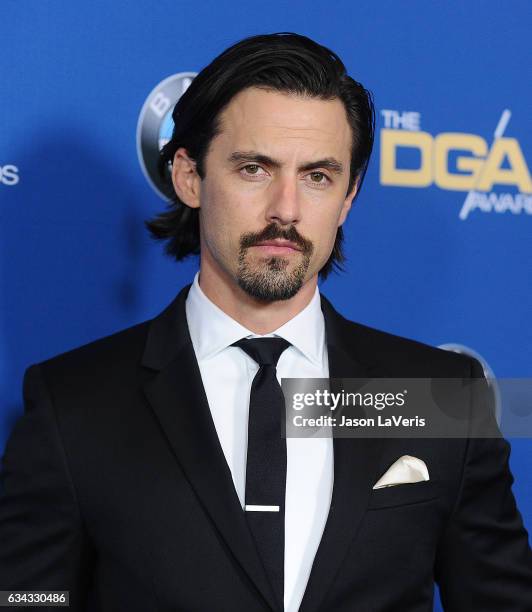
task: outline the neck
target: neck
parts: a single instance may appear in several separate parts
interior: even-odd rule
[[[220,270],[215,270],[202,262],[200,266],[199,284],[204,294],[225,313],[255,334],[264,335],[272,332],[294,317],[308,305],[314,295],[317,284],[317,274],[310,278],[291,299],[268,302],[258,300],[248,294],[227,274]]]

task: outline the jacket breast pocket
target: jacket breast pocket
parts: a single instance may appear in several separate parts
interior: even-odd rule
[[[421,482],[400,484],[373,490],[371,492],[368,510],[422,503],[435,499],[439,496],[439,489],[436,481],[430,480]]]

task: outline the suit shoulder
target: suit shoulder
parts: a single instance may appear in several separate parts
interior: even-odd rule
[[[345,329],[349,330],[350,340],[354,349],[368,355],[375,364],[393,371],[394,375],[409,376],[470,376],[474,361],[472,357],[429,345],[420,341],[398,335],[349,320],[344,318]]]
[[[51,381],[78,380],[86,380],[102,374],[108,377],[116,376],[125,369],[129,370],[139,364],[142,356],[150,321],[148,320],[90,342],[78,347],[59,354],[38,364],[41,368],[46,378]]]

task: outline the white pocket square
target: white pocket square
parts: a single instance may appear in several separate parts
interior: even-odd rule
[[[427,467],[423,460],[409,455],[404,455],[397,460],[374,485],[372,489],[378,489],[386,487],[429,480],[429,475]]]

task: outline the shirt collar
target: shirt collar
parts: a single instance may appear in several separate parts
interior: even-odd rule
[[[295,316],[270,334],[261,336],[251,331],[228,315],[211,301],[204,293],[199,284],[199,270],[195,276],[186,300],[186,311],[187,321],[191,338],[198,360],[208,359],[238,340],[242,338],[253,337],[266,337],[275,335],[285,339],[301,352],[304,356],[317,365],[321,365],[325,338],[325,328],[318,286],[311,300],[307,306]]]

